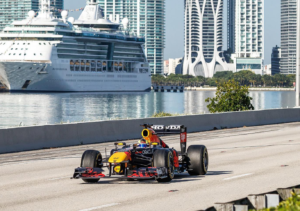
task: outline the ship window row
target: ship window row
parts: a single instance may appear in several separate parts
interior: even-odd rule
[[[18,48],[15,48],[15,50],[18,50]],[[20,50],[24,50],[22,47]],[[25,50],[28,50],[28,48],[25,48]],[[13,50],[13,48],[10,49]]]
[[[112,72],[133,72],[134,70],[132,67],[132,63],[130,62],[117,62],[102,60],[103,61],[97,60],[70,60],[70,70],[73,71],[82,71],[101,72],[107,72],[105,71]]]
[[[118,47],[123,48],[121,47],[126,48],[133,48],[140,49],[140,45],[130,44],[115,44],[115,48],[120,48]]]
[[[57,51],[58,53],[69,54],[74,54],[89,55],[104,56],[106,57],[107,54],[105,50],[104,52],[102,51],[90,51],[86,49],[81,49],[83,50],[77,49],[78,50],[73,49],[75,50],[70,50],[58,49]]]
[[[71,59],[69,58],[78,59],[106,59],[106,56],[102,55],[88,55],[84,54],[76,55],[71,55],[67,53],[59,53],[58,56],[58,58],[65,59]]]
[[[7,55],[11,56],[12,55],[13,56],[18,55],[18,53],[10,53]],[[44,55],[42,53],[38,54],[39,53],[33,53],[33,56],[39,55],[42,56]],[[19,57],[20,56],[24,55],[24,56],[28,55],[26,53],[22,54],[23,53],[19,53]],[[2,54],[1,53],[1,55],[2,55]]]
[[[114,82],[138,82],[138,80],[77,80],[77,82],[107,82],[105,83]]]
[[[28,38],[24,37],[17,37],[19,38],[13,37],[0,37],[0,40],[14,40],[12,41],[16,40],[19,41],[23,40],[25,41],[29,41],[33,40],[34,41],[38,40],[43,41],[61,41],[61,38],[40,38],[32,37]]]
[[[19,41],[18,43],[13,42],[13,45],[20,45]],[[23,45],[26,45],[26,43],[23,43]],[[27,44],[30,45],[30,43]]]
[[[12,31],[14,30],[9,31],[5,30],[7,31],[3,31],[4,33],[13,34],[51,34],[68,36],[81,37],[92,37],[101,38],[114,39],[130,41],[145,42],[145,38],[131,37],[124,37],[123,35],[105,34],[87,33],[79,33],[69,32],[51,31]]]
[[[11,27],[15,27],[20,28],[20,27],[33,28],[39,28],[50,27],[54,27],[60,29],[67,29],[71,27],[66,26],[62,26],[48,25],[14,25]]]
[[[129,58],[127,57],[134,58],[142,58],[145,57],[141,54],[132,54],[126,53],[128,54],[120,53],[114,53],[114,57],[120,57]]]
[[[107,51],[108,47],[109,46],[96,46],[82,45],[78,45],[74,44],[72,45],[64,44],[60,44],[56,46],[59,48],[64,49],[81,49],[86,50],[84,49],[89,50],[98,50]]]
[[[136,50],[132,49],[133,50],[129,49],[115,49],[116,54],[117,52],[120,53],[132,53],[141,54],[144,53],[140,50]]]
[[[82,71],[101,72],[107,72],[105,71],[112,72],[134,72],[134,69],[132,65],[132,62],[125,62],[101,60],[70,60],[70,70],[73,71]],[[144,73],[148,72],[148,68],[140,68],[140,73]]]
[[[13,43],[13,45],[19,45],[19,43]],[[46,43],[42,43],[45,45],[48,45]],[[48,44],[51,45],[53,45],[49,42]],[[23,43],[23,45],[26,45],[26,43]],[[27,43],[27,45],[30,45],[30,43]],[[15,50],[18,50],[18,48],[15,48]],[[42,45],[40,42],[39,45]],[[10,49],[13,50],[13,48]],[[23,48],[20,49],[23,50]],[[25,49],[28,50],[28,48]],[[0,43],[0,45],[1,45],[1,44]]]
[[[42,44],[42,43],[39,43],[39,45],[43,45]],[[43,43],[44,45],[48,45],[45,43]],[[50,41],[49,44],[50,45],[51,45]]]

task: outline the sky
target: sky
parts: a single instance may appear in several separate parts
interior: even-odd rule
[[[166,42],[164,59],[175,58],[179,58],[183,57],[184,53],[184,0],[166,0],[166,36],[165,40]],[[271,64],[271,56],[272,48],[276,46],[276,45],[280,46],[280,0],[265,0],[265,30],[264,59],[265,57],[264,64]],[[85,6],[86,2],[85,0],[65,0],[65,9],[75,9],[80,8]],[[224,0],[224,11],[223,44],[223,50],[227,49],[227,0]],[[78,18],[80,12],[73,12],[69,15]]]

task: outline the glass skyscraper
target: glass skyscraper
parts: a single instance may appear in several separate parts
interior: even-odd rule
[[[20,1],[14,0],[16,1],[8,0],[0,0],[0,31],[2,31],[4,27],[16,20],[21,20],[27,18],[27,13],[31,10],[35,10],[33,11],[38,12],[39,8],[39,0],[18,0]],[[63,4],[64,0],[51,0],[51,6],[56,8],[59,9],[63,9]],[[60,17],[60,13],[56,10],[52,12],[54,16]]]
[[[123,18],[129,18],[129,23],[128,27],[139,36],[144,36],[146,40],[145,49],[148,61],[152,70],[152,74],[162,74],[164,70],[163,57],[164,53],[165,39],[165,0],[98,0],[99,4],[103,8],[104,16],[108,19],[118,22],[122,21]]]

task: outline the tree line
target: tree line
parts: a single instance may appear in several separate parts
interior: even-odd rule
[[[236,73],[229,71],[218,72],[211,78],[207,78],[200,76],[195,77],[190,75],[169,74],[169,76],[157,75],[152,75],[152,85],[174,85],[179,86],[179,85],[200,87],[206,85],[215,87],[218,84],[226,82],[230,80],[234,80],[243,86],[260,87],[293,87],[293,83],[294,83],[296,79],[295,75],[290,75],[276,74],[272,76],[268,75],[258,75],[248,70],[244,70]]]

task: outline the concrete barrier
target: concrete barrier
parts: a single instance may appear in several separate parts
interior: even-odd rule
[[[172,117],[125,120],[105,121],[98,122],[80,123],[57,125],[51,125],[28,127],[24,127],[4,129],[0,129],[0,153],[5,153],[54,147],[74,146],[74,145],[98,143],[102,142],[111,141],[133,139],[141,137],[141,129],[140,125],[146,123],[164,125],[182,124],[188,127],[188,132],[195,132],[206,131],[216,129],[241,127],[246,126],[254,126],[293,122],[300,121],[300,108],[293,108],[289,109],[282,109],[266,110],[239,112],[234,112],[215,114],[196,115]]]
[[[213,207],[210,207],[202,211],[242,211],[255,210],[259,210],[267,208],[269,209],[272,208],[276,208],[280,203],[280,202],[288,200],[288,198],[292,197],[292,193],[294,193],[299,194],[300,192],[300,188],[299,190],[300,185],[296,185],[296,186],[285,188],[280,188],[274,191],[268,193],[256,194],[255,195],[251,194],[244,198],[228,202],[222,203],[215,203]]]

